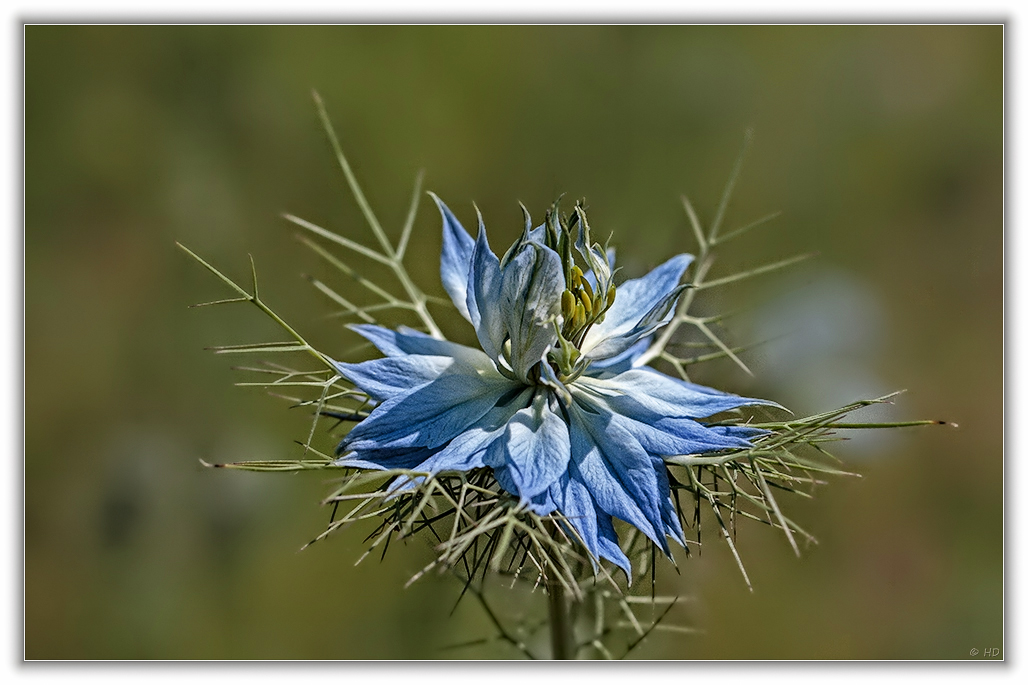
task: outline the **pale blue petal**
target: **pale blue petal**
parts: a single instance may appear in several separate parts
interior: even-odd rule
[[[596,559],[607,559],[623,569],[631,583],[631,569],[629,560],[620,548],[611,516],[598,507],[583,480],[575,464],[571,461],[567,472],[550,488],[549,493],[561,515],[566,519],[591,555],[594,571],[597,569]]]
[[[606,398],[589,393],[586,389],[579,386],[574,391],[575,400],[580,406],[600,415],[608,415],[608,420],[636,438],[644,449],[651,454],[664,456],[697,454],[750,447],[750,442],[740,437],[713,430],[689,418],[663,416],[623,397]]]
[[[405,355],[449,356],[468,363],[480,369],[487,369],[493,366],[488,356],[480,350],[445,340],[436,339],[427,334],[401,325],[396,331],[372,324],[351,324],[349,328],[369,340],[384,354],[391,357],[399,357]]]
[[[597,289],[596,275],[591,268],[583,272],[583,277],[590,285],[594,291]],[[606,251],[607,262],[609,270],[613,273],[615,261],[615,247],[609,247]]]
[[[529,230],[527,234],[527,240],[543,245],[545,244],[546,235],[545,232],[545,224],[541,224],[533,229]]]
[[[663,417],[650,424],[626,417],[634,425],[649,425],[652,431],[639,433],[640,442],[653,454],[668,455],[699,454],[734,449],[744,449],[752,446],[747,437],[738,433],[724,431],[708,427],[691,419],[682,417]],[[658,434],[671,436],[670,440],[662,441],[654,437]]]
[[[589,352],[603,340],[624,335],[630,332],[640,320],[654,309],[678,284],[684,272],[694,258],[690,255],[684,254],[672,258],[643,277],[626,281],[618,286],[614,303],[606,313],[603,321],[593,326],[583,342],[583,353]]]
[[[509,358],[513,371],[524,381],[528,383],[528,370],[542,359],[548,349],[556,340],[556,330],[552,322],[560,311],[560,298],[565,286],[560,257],[551,249],[528,243],[510,262],[504,269],[501,290],[500,304],[511,346]]]
[[[474,241],[450,210],[434,193],[429,193],[437,205],[442,218],[443,228],[442,250],[440,266],[441,280],[444,288],[463,317],[470,320],[468,308],[466,303],[469,274]]]
[[[387,357],[354,364],[335,362],[336,369],[345,378],[353,383],[373,399],[380,402],[406,392],[435,380],[454,367],[465,368],[452,357],[440,356],[407,355],[402,357]]]
[[[414,471],[434,474],[445,471],[468,471],[486,466],[482,459],[490,445],[503,436],[507,421],[528,402],[533,392],[531,388],[526,388],[505,404],[503,400],[474,424],[456,436],[443,449],[433,450],[422,450],[422,460],[409,467]],[[423,477],[410,478],[401,477],[389,488],[394,491],[410,489],[422,481]],[[543,515],[549,512],[537,512]]]
[[[603,396],[611,407],[619,413],[632,413],[645,410],[667,417],[702,418],[742,406],[755,405],[780,406],[771,401],[741,397],[676,379],[647,367],[639,367],[610,378],[593,378],[583,376],[576,381],[576,385]]]
[[[572,460],[567,470],[549,489],[550,496],[560,513],[575,530],[586,548],[594,557],[600,558],[596,517],[596,507],[593,499]]]
[[[540,372],[539,383],[553,390],[559,397],[566,398],[570,398],[570,392],[567,385],[559,379],[557,373],[549,363],[540,364]]]
[[[410,448],[399,450],[367,450],[360,453],[349,453],[335,460],[335,464],[346,467],[376,470],[407,469],[414,469],[433,454],[434,450],[423,448]]]
[[[746,440],[752,440],[753,438],[769,434],[771,432],[764,429],[743,425],[727,425],[725,426],[709,426],[708,429],[726,436]]]
[[[662,298],[629,330],[606,338],[592,341],[590,349],[587,344],[583,343],[583,351],[587,350],[586,355],[591,359],[601,359],[617,356],[629,349],[642,339],[649,336],[654,331],[668,323],[673,316],[673,310],[681,293],[686,286],[679,286],[673,289]]]
[[[549,489],[529,500],[529,509],[540,516],[544,516],[554,512],[557,507],[553,500]]]
[[[504,491],[517,496],[518,487],[513,475],[507,465],[503,465],[493,468],[493,475],[499,485]]]
[[[505,340],[505,321],[500,308],[501,273],[498,259],[489,246],[484,226],[480,225],[478,238],[473,251],[467,294],[467,304],[471,322],[484,352],[493,360],[498,360]]]
[[[517,388],[514,383],[498,375],[488,376],[473,374],[444,374],[432,382],[388,399],[377,407],[342,440],[341,448],[360,452],[364,449],[414,447],[438,447],[452,439],[477,421],[496,405],[508,391]]]
[[[575,402],[586,409],[592,410],[606,422],[604,433],[630,435],[638,439],[640,445],[648,454],[650,467],[655,475],[655,491],[659,498],[659,509],[662,531],[684,546],[684,536],[678,516],[670,497],[670,489],[665,464],[659,455],[668,454],[676,455],[719,450],[734,446],[728,439],[686,419],[679,419],[692,424],[692,430],[685,436],[668,433],[657,427],[611,412],[603,406],[578,395]],[[740,446],[749,446],[743,440]]]
[[[628,280],[618,286],[615,301],[606,314],[604,320],[599,326],[602,332],[627,331],[662,299],[678,285],[684,272],[693,261],[693,255],[682,254],[671,258],[642,277]]]
[[[558,508],[550,493],[559,486],[559,479],[547,490],[528,500],[522,499],[522,503],[527,505],[529,510],[541,516],[545,516],[554,512]],[[512,494],[517,494],[517,486],[509,467],[505,466],[493,470],[494,476],[503,490]]]
[[[649,347],[653,341],[653,335],[640,338],[635,343],[619,354],[602,359],[592,359],[585,373],[589,376],[600,378],[609,378],[633,368],[635,362]]]
[[[632,578],[630,561],[618,544],[618,538],[613,526],[612,517],[596,507],[595,511],[597,531],[598,556],[607,559],[619,567],[625,572],[629,585],[631,585]]]
[[[483,460],[487,450],[494,442],[503,437],[509,420],[526,406],[535,390],[526,388],[509,401],[497,405],[471,426],[456,436],[442,449],[435,453],[423,463],[419,465],[418,470],[434,473],[441,471],[465,471],[486,466]]]
[[[600,509],[633,525],[661,547],[666,552],[670,552],[663,533],[664,526],[660,510],[661,494],[658,490],[658,483],[648,454],[634,437],[618,424],[610,421],[610,415],[592,414],[576,404],[570,408],[570,431],[573,460],[582,478]]]
[[[529,500],[547,490],[554,481],[566,472],[570,454],[570,445],[567,426],[563,418],[551,409],[547,392],[537,392],[531,406],[523,409],[514,414],[506,424],[504,439],[493,442],[485,455],[484,463],[496,470],[506,467],[512,489],[504,487],[524,500]]]
[[[685,547],[684,533],[678,513],[671,496],[667,467],[661,458],[651,455],[651,463],[657,476],[658,486],[662,495],[660,510],[664,526],[664,532],[675,540],[680,546]]]
[[[512,258],[522,250],[527,243],[532,242],[541,246],[546,246],[546,228],[544,224],[532,229],[530,217],[526,216],[526,220],[524,232],[512,244],[504,254],[500,261],[501,268],[505,268],[510,262]]]
[[[605,290],[610,286],[612,275],[611,252],[604,253],[598,244],[591,242],[591,236],[588,236],[585,225],[579,223],[578,232],[574,246],[587,266],[587,270],[591,273],[594,281],[589,284],[594,286],[594,290]]]

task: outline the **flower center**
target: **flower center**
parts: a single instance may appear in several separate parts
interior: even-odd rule
[[[614,302],[616,290],[612,280],[612,273],[605,249],[591,240],[590,230],[583,204],[579,201],[570,217],[561,218],[557,200],[546,216],[546,244],[561,257],[566,288],[561,294],[561,308],[562,322],[557,327],[557,341],[559,346],[550,351],[549,362],[562,382],[572,380],[583,372],[587,364],[580,351],[585,337],[593,325],[602,322],[607,311]],[[588,269],[588,276],[576,262],[576,254]]]
[[[613,284],[609,285],[605,292],[597,294],[578,266],[571,265],[568,289],[563,291],[561,298],[561,306],[564,322],[560,334],[577,349],[592,325],[603,321],[606,311],[614,301],[615,291]]]

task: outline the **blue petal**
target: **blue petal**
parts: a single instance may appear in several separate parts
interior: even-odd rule
[[[670,552],[663,532],[664,528],[660,507],[662,496],[650,457],[635,438],[621,426],[610,420],[610,415],[591,414],[576,403],[570,407],[570,431],[573,461],[586,485],[600,509],[633,525],[661,547],[666,553]]]
[[[550,364],[544,363],[539,366],[540,371],[539,384],[548,388],[555,392],[559,398],[563,398],[566,402],[570,402],[571,394],[566,384],[558,377],[557,373]]]
[[[644,277],[627,281],[618,286],[614,303],[606,313],[603,321],[593,326],[583,342],[583,353],[587,352],[604,340],[626,334],[677,286],[684,272],[694,258],[690,255],[684,254],[672,258],[654,269]]]
[[[546,239],[545,231],[546,227],[544,223],[527,232],[527,240],[541,244],[545,244],[545,237]]]
[[[700,454],[725,450],[747,448],[752,446],[747,437],[739,433],[723,431],[708,427],[691,419],[680,417],[664,417],[649,424],[654,432],[644,435],[640,431],[639,440],[652,453],[662,455]],[[651,438],[658,432],[673,437],[675,442],[674,449],[667,451],[660,449],[661,443]],[[639,421],[634,421],[633,425],[639,425]],[[653,449],[648,448],[652,444]]]
[[[613,254],[609,249],[605,255],[599,244],[592,242],[587,223],[582,222],[578,227],[577,235],[574,245],[575,249],[583,259],[592,278],[590,285],[594,287],[594,291],[605,291],[611,283],[613,264]]]
[[[467,368],[451,357],[441,356],[408,355],[401,357],[387,357],[354,364],[334,362],[338,372],[375,400],[380,402],[433,381],[452,369]]]
[[[546,228],[545,224],[539,226],[533,229],[531,226],[531,219],[526,215],[526,221],[524,231],[506,251],[500,261],[501,268],[506,268],[512,258],[522,250],[528,242],[532,242],[542,246],[546,245]],[[526,211],[522,205],[523,212]]]
[[[419,465],[418,470],[434,473],[441,471],[465,471],[486,466],[483,458],[491,445],[503,436],[508,422],[524,407],[533,392],[532,388],[526,388],[507,403],[497,405],[471,426],[456,436],[442,449],[432,455],[423,463]]]
[[[540,516],[544,516],[554,512],[556,505],[551,495],[550,490],[546,491],[529,500],[529,509]]]
[[[632,578],[630,561],[618,544],[618,538],[613,526],[612,516],[595,507],[596,517],[599,556],[609,560],[618,566],[625,572],[629,585],[631,584]]]
[[[515,384],[497,374],[493,376],[475,374],[447,373],[429,383],[389,398],[372,411],[369,417],[353,428],[341,443],[341,448],[359,452],[364,449],[411,447],[420,446],[432,448],[445,444],[484,416]]]
[[[472,469],[484,467],[483,457],[491,444],[503,436],[507,421],[527,403],[533,391],[528,387],[508,402],[499,404],[489,411],[477,422],[456,436],[443,448],[437,451],[423,450],[424,459],[409,468],[415,471],[434,474],[444,471],[468,471]],[[398,478],[392,486],[392,490],[403,490],[414,486],[424,478],[420,477],[412,478]],[[544,515],[549,511],[536,513]]]
[[[751,443],[740,437],[713,430],[689,418],[663,416],[631,401],[626,401],[622,398],[606,398],[589,393],[585,388],[577,387],[574,392],[576,402],[584,408],[597,414],[608,416],[610,422],[619,426],[638,440],[640,445],[650,454],[664,456],[708,453],[723,450],[749,447]]]
[[[600,553],[596,520],[596,508],[593,498],[581,478],[573,461],[569,463],[568,470],[550,488],[549,493],[560,513],[574,529],[586,548],[594,558],[600,558]]]
[[[595,291],[597,288],[596,276],[591,267],[584,272],[582,276],[590,285]],[[609,247],[606,251],[607,262],[610,271],[614,271],[615,257],[615,247]]]
[[[602,396],[614,411],[620,413],[633,413],[646,410],[665,417],[702,418],[742,406],[757,405],[780,406],[771,401],[741,397],[676,379],[647,367],[639,367],[610,378],[594,378],[583,376],[576,381],[576,385],[591,392]]]
[[[594,571],[597,567],[596,560],[603,558],[608,559],[624,570],[630,584],[631,580],[631,569],[629,560],[620,548],[611,517],[597,506],[574,462],[570,462],[567,472],[550,488],[549,493],[567,524],[572,527],[591,555]]]
[[[686,286],[677,286],[660,299],[629,331],[609,336],[604,339],[595,340],[583,345],[583,349],[589,349],[586,353],[588,357],[594,360],[617,356],[634,346],[638,342],[669,322],[673,316],[673,311],[679,296]]]
[[[589,376],[601,378],[608,378],[633,368],[634,363],[649,347],[653,341],[653,335],[642,338],[619,354],[602,359],[592,359],[585,373]]]
[[[665,463],[659,455],[669,454],[673,455],[699,453],[740,446],[750,446],[744,441],[734,441],[687,419],[679,419],[678,423],[687,422],[692,425],[689,430],[676,434],[634,419],[611,412],[600,403],[586,400],[579,394],[576,398],[577,403],[609,421],[604,432],[612,435],[617,427],[625,435],[630,435],[638,439],[640,445],[649,455],[649,462],[656,479],[656,491],[659,497],[659,509],[663,533],[670,536],[684,547],[684,534],[675,508],[670,497],[670,488]]]
[[[506,425],[504,439],[493,442],[485,456],[484,463],[497,471],[505,468],[506,472],[502,476],[512,487],[501,482],[505,489],[527,501],[546,491],[554,481],[566,472],[571,453],[567,425],[561,416],[554,413],[549,404],[548,392],[537,392],[531,406],[520,410],[512,416]]]
[[[399,450],[376,450],[364,451],[359,454],[351,453],[336,459],[334,463],[341,466],[377,470],[406,469],[414,469],[433,454],[433,450],[422,448],[412,448]]]
[[[490,359],[480,350],[445,340],[439,340],[419,331],[403,326],[395,331],[380,326],[368,324],[351,324],[349,328],[369,340],[384,354],[391,357],[412,355],[448,356],[471,364],[479,369],[489,369],[492,365]]]
[[[467,293],[467,304],[471,322],[475,328],[477,336],[484,352],[492,359],[498,361],[505,339],[505,322],[500,309],[500,293],[502,276],[498,259],[489,246],[484,226],[480,224],[479,233],[472,256],[472,263]]]
[[[503,271],[500,304],[511,346],[509,360],[514,373],[524,381],[528,383],[528,370],[542,359],[548,349],[556,340],[556,330],[552,322],[560,311],[560,297],[565,288],[563,270],[559,256],[551,249],[529,242],[510,262]]]
[[[435,194],[430,192],[431,196],[438,206],[443,221],[443,234],[440,270],[442,285],[463,317],[470,320],[468,308],[466,303],[469,273],[474,241],[449,209]]]
[[[678,513],[671,496],[666,464],[659,457],[651,456],[651,463],[657,476],[658,486],[663,494],[660,507],[665,533],[673,538],[680,546],[685,547],[684,533]]]
[[[770,431],[763,429],[745,425],[726,425],[724,426],[709,426],[708,429],[726,436],[734,438],[740,438],[746,440],[751,440],[756,437],[769,434]]]

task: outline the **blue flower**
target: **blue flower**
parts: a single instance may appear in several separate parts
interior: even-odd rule
[[[339,465],[370,469],[408,469],[430,473],[490,468],[500,486],[540,516],[558,511],[571,524],[594,558],[606,558],[630,573],[629,561],[619,546],[612,519],[616,517],[636,527],[670,556],[668,537],[684,545],[683,530],[671,499],[666,462],[687,456],[748,447],[759,431],[741,426],[705,426],[700,419],[745,405],[773,403],[740,397],[676,379],[637,363],[658,329],[669,321],[684,286],[678,284],[693,257],[677,255],[642,277],[614,286],[613,251],[592,242],[584,210],[579,206],[565,222],[553,208],[544,225],[534,228],[526,210],[524,234],[499,259],[490,248],[480,214],[477,240],[472,239],[445,204],[433,195],[443,218],[442,283],[457,309],[475,328],[480,350],[437,338],[408,328],[393,330],[373,325],[354,325],[353,329],[373,343],[386,357],[356,364],[336,363],[339,373],[367,394],[376,405],[367,418],[354,427],[338,446]]]

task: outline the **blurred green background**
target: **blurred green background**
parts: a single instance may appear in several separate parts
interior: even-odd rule
[[[197,462],[294,457],[308,417],[255,390],[234,387],[233,359],[211,355],[203,347],[281,338],[252,308],[187,310],[190,303],[229,296],[223,287],[173,245],[178,239],[237,279],[247,277],[247,252],[255,257],[266,299],[327,353],[343,356],[356,342],[300,272],[329,275],[278,215],[286,210],[354,238],[368,235],[335,165],[309,93],[319,89],[372,204],[391,231],[401,224],[417,170],[469,226],[478,203],[497,248],[520,231],[519,199],[538,217],[559,193],[587,198],[596,232],[612,231],[629,277],[693,245],[678,195],[686,193],[709,222],[748,126],[757,132],[727,215],[727,229],[779,209],[783,217],[724,249],[720,273],[815,249],[818,260],[726,292],[709,307],[750,307],[727,327],[733,342],[792,334],[746,355],[756,380],[718,363],[697,369],[697,378],[726,389],[772,397],[803,413],[906,387],[889,417],[947,419],[961,425],[890,432],[856,440],[840,451],[861,479],[834,480],[813,499],[784,505],[822,542],[797,559],[776,530],[743,526],[738,541],[756,590],[748,592],[723,543],[707,533],[703,555],[682,562],[680,576],[663,567],[657,590],[689,597],[677,619],[704,632],[656,636],[632,655],[653,658],[750,658],[959,659],[1003,643],[1003,309],[1003,32],[1001,26],[587,27],[87,27],[39,25],[25,29],[26,393],[25,438],[25,654],[30,659],[515,657],[503,647],[443,651],[442,646],[488,633],[488,623],[470,600],[448,616],[460,586],[435,576],[403,590],[403,582],[431,557],[421,539],[354,567],[363,535],[352,530],[298,553],[328,520],[326,476],[212,472]],[[429,292],[438,293],[439,215],[422,204],[411,252],[411,270]]]

